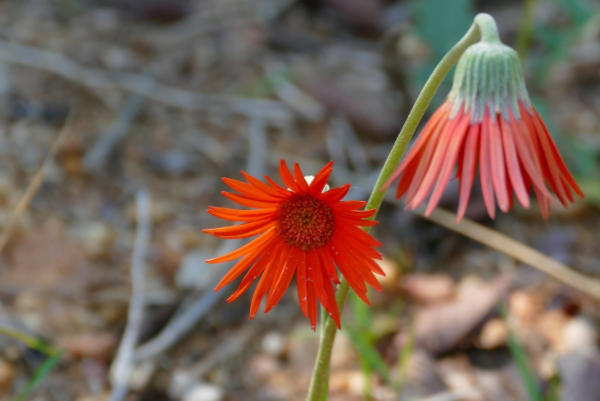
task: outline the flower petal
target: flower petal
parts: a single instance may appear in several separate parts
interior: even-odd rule
[[[464,157],[462,161],[462,167],[460,176],[459,203],[456,222],[459,223],[461,221],[465,214],[476,173],[476,169],[478,158],[478,153],[480,137],[480,132],[481,128],[480,124],[475,124],[470,127],[465,146]]]

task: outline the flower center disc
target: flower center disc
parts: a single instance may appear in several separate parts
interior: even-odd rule
[[[321,247],[329,243],[334,231],[335,223],[333,213],[331,207],[324,202],[310,195],[294,195],[281,204],[276,219],[276,225],[281,239],[291,246],[299,248],[304,251]]]

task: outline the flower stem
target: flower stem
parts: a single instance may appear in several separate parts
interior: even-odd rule
[[[480,13],[475,17],[474,24],[472,28],[475,26],[479,29],[482,41],[490,43],[499,43],[500,39],[496,23],[492,16],[488,14],[484,13]]]
[[[374,209],[378,211],[386,194],[382,187],[392,175],[407,147],[423,116],[431,100],[445,77],[466,49],[477,41],[480,36],[488,41],[499,40],[496,24],[493,18],[487,14],[479,14],[466,34],[459,41],[441,60],[424,86],[405,122],[382,169],[365,208],[367,210]],[[310,385],[307,401],[326,401],[331,355],[337,330],[333,319],[324,319],[320,345]],[[350,288],[347,280],[342,280],[336,295],[336,301],[341,315]],[[368,232],[370,228],[365,226],[364,230]]]

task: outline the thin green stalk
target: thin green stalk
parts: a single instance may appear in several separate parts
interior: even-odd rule
[[[384,165],[371,194],[365,209],[374,209],[378,211],[382,203],[385,193],[382,187],[392,175],[407,147],[423,116],[431,100],[445,77],[466,49],[477,41],[480,35],[489,38],[498,37],[495,21],[489,14],[478,14],[475,19],[474,23],[463,37],[442,59],[424,86],[407,118],[403,127]],[[324,401],[327,397],[327,385],[330,367],[330,360],[337,329],[332,319],[327,319],[322,333],[320,345],[310,385],[307,401]],[[336,299],[340,314],[342,313],[347,295],[350,288],[346,280],[342,280],[336,295]],[[369,227],[364,227],[365,232],[369,232]]]

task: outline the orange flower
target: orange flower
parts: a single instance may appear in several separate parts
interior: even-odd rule
[[[377,222],[365,219],[374,215],[376,210],[360,211],[367,203],[362,201],[341,201],[350,188],[350,184],[323,192],[332,171],[333,161],[328,164],[308,183],[296,162],[294,166],[294,176],[290,172],[285,162],[281,160],[280,173],[286,188],[280,186],[265,175],[268,185],[241,171],[248,183],[226,178],[222,180],[238,194],[222,192],[224,196],[241,205],[259,209],[255,210],[243,210],[209,207],[208,213],[226,220],[244,222],[244,224],[202,231],[224,239],[246,238],[261,234],[258,238],[231,253],[206,261],[210,263],[220,263],[242,258],[225,276],[214,291],[220,289],[248,270],[238,288],[228,299],[230,303],[244,293],[258,276],[262,274],[253,296],[250,308],[250,320],[254,317],[264,296],[268,293],[265,314],[279,302],[295,274],[301,310],[310,321],[313,331],[316,327],[318,299],[340,329],[340,319],[332,283],[339,283],[336,266],[360,298],[368,304],[365,282],[380,292],[381,288],[373,273],[385,275],[374,259],[381,259],[381,255],[373,248],[381,245],[358,226],[375,226]]]
[[[555,194],[565,208],[574,201],[572,192],[583,198],[583,194],[567,168],[547,128],[529,99],[516,52],[499,42],[479,42],[464,53],[457,66],[452,90],[447,99],[427,123],[423,131],[384,188],[388,187],[396,178],[400,177],[396,193],[398,199],[406,195],[406,209],[415,209],[430,196],[425,214],[430,215],[439,202],[443,192],[456,166],[456,176],[459,180],[459,205],[457,215],[457,223],[463,218],[468,203],[478,164],[484,201],[489,215],[494,219],[496,202],[502,212],[507,212],[513,207],[513,192],[521,205],[528,209],[530,186],[534,189],[543,218],[548,218],[551,203],[557,204],[549,190]]]

